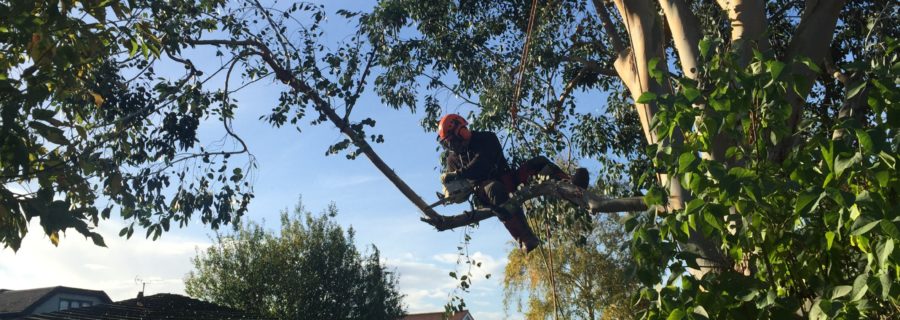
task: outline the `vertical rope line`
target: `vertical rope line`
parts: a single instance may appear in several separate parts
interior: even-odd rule
[[[557,288],[555,280],[554,269],[552,246],[551,235],[549,221],[549,216],[544,224],[547,241],[548,261],[550,267],[548,268],[554,306],[554,314],[558,320],[560,311],[558,299],[557,294]]]
[[[521,93],[521,89],[528,58],[535,19],[536,16],[537,0],[532,0],[532,5],[531,5],[529,21],[526,32],[526,37],[521,54],[516,86],[510,109],[511,117],[513,126],[516,126],[516,120],[519,100]]]
[[[553,274],[553,268],[552,257],[548,257],[552,252],[547,253],[543,245],[542,244],[539,248],[542,259],[550,277],[550,286],[551,296],[554,307],[554,319],[557,320],[559,319],[559,310],[556,292],[556,288],[555,281]],[[534,224],[531,220],[526,217],[526,220],[532,230],[534,230]],[[548,247],[549,245],[549,237],[548,239]],[[527,252],[526,254],[526,260],[527,258]]]

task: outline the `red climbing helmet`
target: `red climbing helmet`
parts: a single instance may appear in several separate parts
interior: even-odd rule
[[[467,122],[464,118],[457,114],[447,114],[439,120],[438,129],[438,137],[440,142],[443,143],[451,139],[460,139],[467,142],[471,137],[471,133],[467,127]]]

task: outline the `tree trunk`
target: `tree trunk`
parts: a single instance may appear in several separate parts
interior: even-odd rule
[[[621,79],[625,84],[635,101],[646,92],[653,92],[659,95],[673,92],[669,83],[657,83],[650,75],[649,64],[652,59],[658,59],[657,67],[667,74],[667,61],[664,48],[666,43],[663,26],[652,3],[648,0],[615,0],[614,2],[629,36],[630,48],[617,48],[617,58],[614,65]],[[679,55],[684,64],[683,69],[693,77],[697,77],[698,59],[699,27],[685,3],[676,0],[662,2],[663,8],[673,13],[666,18],[673,22],[673,39],[679,48]],[[703,273],[726,264],[725,257],[716,244],[698,232],[694,231],[685,247],[701,257],[697,261],[704,269],[695,275],[701,277]],[[681,143],[681,132],[674,132],[672,141],[661,141],[651,127],[651,121],[658,109],[655,103],[643,104],[635,103],[647,142],[651,144],[658,143],[662,148],[671,143],[677,145]],[[682,209],[685,203],[690,200],[690,194],[683,190],[678,179],[671,179],[665,174],[661,173],[657,175],[661,184],[669,186],[669,196],[667,209]],[[594,0],[595,8],[613,44],[622,43],[617,39],[618,35],[612,28],[611,20],[602,1]]]
[[[680,141],[661,141],[651,126],[652,117],[657,113],[658,108],[655,102],[645,104],[637,103],[640,96],[647,92],[652,92],[658,95],[671,92],[671,87],[666,83],[659,83],[650,77],[649,62],[655,58],[658,62],[656,67],[665,73],[667,69],[664,51],[664,34],[662,24],[657,15],[655,9],[649,0],[615,0],[615,4],[629,36],[630,48],[619,48],[614,66],[619,76],[630,92],[634,101],[646,140],[650,144],[657,144],[665,146],[671,143],[680,143]],[[677,210],[683,208],[687,195],[677,180],[671,179],[664,173],[657,173],[660,183],[669,188],[668,208]],[[596,8],[602,19],[609,20],[605,7],[600,1],[594,1]],[[608,28],[608,35],[617,37],[617,33],[610,33]],[[680,132],[674,135],[680,138]],[[614,42],[622,43],[616,39]]]
[[[765,9],[766,3],[761,0],[716,0],[721,8],[727,12],[731,26],[731,34],[733,49],[738,52],[739,60],[739,65],[746,66],[749,62],[753,52],[750,49],[754,47],[760,51],[765,51],[769,49],[768,40],[764,37],[767,24]]]
[[[694,15],[689,5],[683,0],[659,0],[666,18],[684,75],[690,79],[698,80],[700,63],[699,44],[701,37],[699,21]],[[720,133],[712,138],[710,152],[700,152],[701,158],[716,161],[724,161],[727,148],[735,143],[724,134]],[[695,103],[694,107],[704,109],[705,105]],[[697,123],[702,123],[702,119],[698,119]]]

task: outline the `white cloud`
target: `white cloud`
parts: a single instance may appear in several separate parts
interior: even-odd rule
[[[193,268],[190,261],[196,249],[208,247],[210,243],[195,237],[185,237],[187,230],[171,230],[156,241],[146,240],[138,229],[130,240],[118,237],[118,231],[124,226],[120,221],[110,220],[102,222],[98,232],[103,235],[108,248],[99,247],[73,231],[62,237],[58,247],[54,247],[37,226],[37,220],[31,223],[31,231],[25,238],[19,251],[15,253],[8,249],[0,250],[0,286],[7,289],[23,289],[56,286],[67,286],[105,291],[114,301],[133,298],[142,287],[135,279],[140,278],[147,282],[146,293],[184,293],[183,277]]]
[[[473,314],[477,320],[497,320],[506,319],[506,318],[502,312],[473,312]]]
[[[133,298],[141,288],[141,282],[147,283],[146,294],[167,293],[184,294],[183,277],[194,268],[190,261],[198,249],[203,250],[212,244],[205,236],[197,236],[207,231],[198,225],[187,230],[174,229],[155,241],[145,239],[139,229],[129,241],[116,235],[124,225],[120,222],[110,220],[101,225],[99,232],[104,235],[108,248],[97,247],[73,231],[63,238],[58,247],[53,247],[32,221],[32,232],[26,238],[19,252],[15,253],[8,249],[0,251],[0,288],[21,289],[56,286],[60,285],[105,291],[115,301]],[[399,290],[406,295],[404,302],[410,313],[441,311],[453,293],[464,298],[477,319],[502,319],[502,272],[507,262],[505,258],[497,258],[477,250],[470,258],[482,263],[481,268],[472,268],[473,284],[468,293],[454,292],[459,282],[448,275],[451,271],[464,274],[468,264],[456,264],[457,253],[419,254],[408,252],[397,253],[392,256],[382,255],[385,264],[399,273]],[[492,275],[489,280],[484,277],[488,272]]]
[[[318,177],[318,186],[330,189],[344,189],[358,186],[370,183],[379,180],[381,176],[369,175],[356,175],[338,176],[331,175],[323,177]]]
[[[386,258],[385,262],[388,266],[396,268],[400,275],[399,281],[401,293],[406,294],[405,302],[410,313],[431,312],[442,311],[445,304],[450,301],[450,297],[456,288],[459,281],[449,276],[450,271],[461,275],[465,274],[469,265],[463,262],[457,264],[458,253],[445,253],[433,255],[428,261],[422,261],[410,253],[405,253],[394,259]],[[496,273],[501,272],[506,263],[506,259],[497,259],[481,252],[475,252],[470,258],[482,263],[480,268],[473,267],[471,271],[473,280],[470,292],[466,293],[458,291],[454,293],[469,301],[467,305],[484,307],[484,309],[494,309],[502,300],[502,294]],[[490,279],[484,279],[487,273],[493,274]],[[474,300],[480,302],[473,305]],[[490,314],[486,319],[492,319]]]

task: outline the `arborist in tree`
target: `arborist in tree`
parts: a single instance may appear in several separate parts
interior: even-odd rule
[[[452,200],[448,202],[462,202],[468,197],[469,191],[474,190],[476,206],[491,208],[505,227],[526,253],[537,247],[540,243],[525,219],[524,210],[519,206],[511,212],[500,206],[510,199],[509,194],[515,191],[519,185],[526,183],[535,175],[544,175],[552,179],[568,180],[577,186],[586,189],[588,185],[588,171],[582,167],[577,170],[573,178],[545,157],[539,156],[528,160],[515,170],[510,169],[499,140],[494,133],[482,131],[470,131],[464,118],[456,114],[447,114],[440,120],[438,128],[438,138],[441,145],[449,151],[445,160],[446,168],[441,180],[445,187],[445,197],[456,197],[457,201]]]

